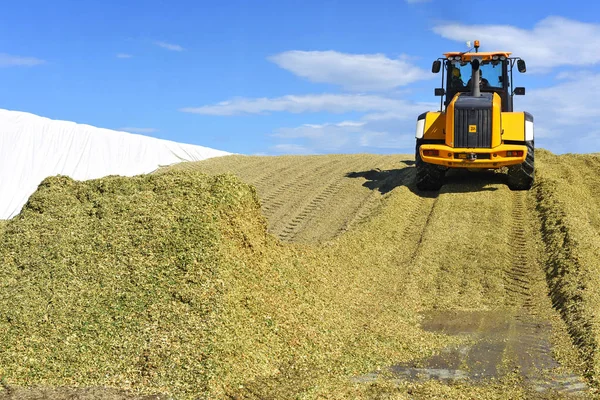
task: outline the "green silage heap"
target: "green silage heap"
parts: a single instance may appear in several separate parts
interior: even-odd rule
[[[358,383],[353,379],[397,364],[429,357],[447,347],[470,339],[422,330],[420,312],[432,309],[494,310],[503,307],[507,295],[503,285],[506,268],[511,268],[510,243],[513,194],[497,182],[488,190],[449,190],[435,197],[421,196],[408,186],[399,185],[386,194],[377,212],[339,237],[320,243],[282,243],[269,233],[255,189],[229,174],[210,176],[200,172],[171,170],[132,178],[115,177],[79,182],[63,177],[46,178],[18,216],[0,226],[0,384],[21,389],[78,387],[124,389],[137,394],[165,394],[176,399],[287,398],[402,398],[421,393],[440,398],[517,398],[523,390],[511,381],[478,387],[402,381]],[[456,245],[455,236],[475,245],[466,248]],[[457,218],[454,209],[476,210]],[[320,224],[333,224],[331,216],[324,215]]]
[[[215,372],[213,358],[216,326],[225,288],[219,272],[225,267],[223,248],[265,238],[264,222],[254,190],[230,175],[211,177],[200,173],[174,172],[168,174],[140,176],[132,178],[111,177],[79,183],[67,177],[51,177],[43,181],[18,217],[4,223],[0,240],[0,375],[7,383],[15,385],[74,386],[112,386],[146,392],[172,393],[178,395],[206,393]],[[248,228],[241,234],[240,229],[243,224],[257,227],[257,237],[249,237]]]

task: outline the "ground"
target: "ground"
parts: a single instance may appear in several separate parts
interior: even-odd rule
[[[414,157],[406,155],[230,156],[177,165],[157,172],[156,176],[200,171],[210,176],[231,173],[255,189],[268,237],[259,241],[244,230],[260,231],[260,216],[233,227],[243,233],[240,248],[225,255],[221,264],[236,266],[218,273],[228,288],[221,299],[222,320],[207,331],[228,345],[214,349],[214,374],[223,385],[207,382],[207,392],[229,398],[540,398],[595,397],[599,367],[596,349],[599,336],[596,311],[600,305],[598,253],[600,246],[600,155],[555,155],[540,149],[536,153],[536,183],[530,191],[509,191],[502,171],[451,171],[440,192],[420,192],[414,186]],[[90,389],[103,384],[102,378],[82,373],[83,389],[62,389],[58,379],[50,387],[16,369],[4,368],[1,399],[66,398],[92,399],[104,390],[114,399],[153,395],[187,397],[191,393],[186,385],[178,392],[132,375],[129,386],[114,378],[112,389]],[[0,225],[0,234],[16,243],[24,239],[16,233],[17,221]]]

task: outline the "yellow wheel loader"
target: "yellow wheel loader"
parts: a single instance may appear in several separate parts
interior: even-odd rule
[[[525,87],[513,87],[513,66],[521,73],[526,71],[525,61],[518,57],[511,57],[511,52],[479,52],[479,42],[475,40],[474,49],[466,52],[450,52],[433,62],[432,73],[439,73],[442,69],[442,87],[435,89],[435,96],[441,96],[439,112],[424,112],[418,117],[416,131],[416,185],[421,190],[439,190],[443,184],[446,171],[451,168],[486,169],[498,169],[506,167],[508,185],[511,190],[529,190],[534,182],[534,143],[533,116],[527,112],[513,111],[513,95],[525,95]]]

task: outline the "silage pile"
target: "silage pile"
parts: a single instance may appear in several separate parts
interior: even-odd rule
[[[600,316],[598,312],[600,308],[600,157],[596,154],[569,154],[558,156],[539,149],[536,153],[537,159],[536,183],[537,204],[546,250],[546,272],[551,297],[555,307],[559,309],[569,328],[570,334],[579,348],[589,378],[596,382],[600,381]]]
[[[228,394],[265,393],[276,398],[334,392],[334,387],[347,385],[349,376],[438,349],[449,340],[419,330],[415,304],[407,304],[404,292],[390,289],[388,283],[404,273],[388,259],[396,254],[381,237],[364,257],[381,256],[371,264],[342,248],[318,252],[308,247],[283,245],[268,235],[255,190],[231,175],[208,176],[197,172],[173,172],[132,178],[110,177],[78,183],[67,177],[46,178],[18,217],[6,223],[1,237],[0,326],[0,375],[7,386],[44,386],[115,387],[142,393],[165,393],[180,398],[220,398]],[[365,236],[348,236],[345,249],[365,246]]]
[[[217,322],[225,287],[219,275],[220,243],[224,240],[223,231],[235,233],[238,228],[230,213],[259,217],[252,191],[228,177],[208,178],[172,174],[168,176],[125,178],[112,177],[83,183],[64,177],[47,178],[28,202],[20,216],[6,224],[1,246],[2,278],[0,285],[0,374],[8,381],[16,384],[120,386],[178,393],[195,387],[206,392],[213,369],[214,338],[210,334]]]
[[[440,398],[515,398],[522,394],[511,381],[499,387],[401,383],[355,385],[349,378],[397,363],[426,357],[459,339],[420,330],[418,313],[426,308],[492,310],[505,303],[504,270],[511,267],[514,196],[500,182],[482,188],[482,182],[447,184],[437,199],[416,194],[413,187],[399,186],[385,196],[385,205],[367,221],[334,240],[317,245],[283,244],[268,234],[255,189],[229,174],[211,176],[195,171],[170,171],[130,178],[112,177],[82,182],[63,177],[46,178],[19,216],[0,225],[0,379],[5,386],[64,386],[121,388],[140,393],[164,393],[179,398],[372,398],[389,395],[436,395]],[[599,276],[600,182],[597,156],[556,156],[541,150],[537,158],[537,185],[525,198],[537,206],[538,215],[532,212],[522,216],[528,224],[540,216],[548,278],[555,306],[560,309],[582,351],[591,376],[598,376],[598,311],[600,304]]]

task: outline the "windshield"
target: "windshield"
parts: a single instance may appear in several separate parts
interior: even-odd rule
[[[461,88],[468,89],[469,88],[472,69],[471,64],[467,62],[454,61],[448,66],[449,72],[449,78],[450,88],[458,90],[463,89]],[[503,70],[501,61],[489,61],[487,62],[483,62],[480,66],[482,81],[482,89],[488,88],[493,89],[503,89],[502,70]]]

